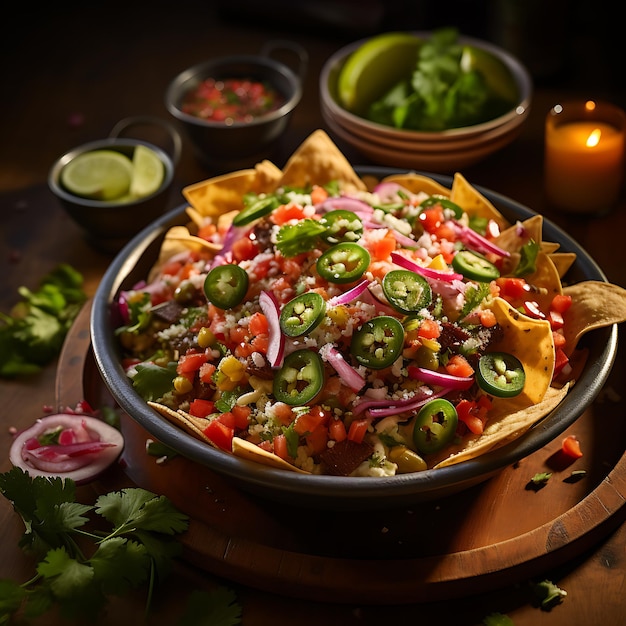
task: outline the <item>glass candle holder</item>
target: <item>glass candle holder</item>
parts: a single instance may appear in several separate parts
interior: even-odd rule
[[[610,210],[618,200],[622,187],[624,172],[624,152],[626,121],[626,113],[618,107],[609,103],[589,100],[556,104],[547,115],[545,126],[545,159],[544,164],[545,190],[548,201],[557,208],[572,212],[601,214]]]

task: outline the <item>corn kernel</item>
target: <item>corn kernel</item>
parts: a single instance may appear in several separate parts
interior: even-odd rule
[[[342,327],[346,325],[349,316],[346,307],[342,306],[336,306],[328,309],[326,315],[332,320],[334,324]]]
[[[234,381],[239,381],[245,376],[245,365],[241,362],[234,355],[225,356],[222,360],[219,368],[222,373],[230,379]]]
[[[215,344],[216,338],[214,334],[210,329],[206,327],[202,327],[199,331],[197,340],[198,344],[201,348],[207,348]]]
[[[193,389],[193,385],[191,381],[187,377],[183,376],[176,376],[173,382],[175,391],[180,394],[184,394],[189,392]]]

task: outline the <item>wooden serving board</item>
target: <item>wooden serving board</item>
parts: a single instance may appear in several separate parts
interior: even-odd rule
[[[610,391],[624,376],[624,358],[617,361],[604,393],[563,435],[576,434],[585,456],[567,465],[559,454],[561,438],[485,482],[453,496],[396,509],[368,511],[320,511],[279,504],[243,491],[206,467],[179,456],[161,464],[144,450],[150,435],[128,416],[121,416],[125,447],[120,464],[92,485],[99,492],[135,485],[166,496],[192,519],[187,533],[181,537],[186,560],[203,570],[256,589],[309,600],[344,603],[403,604],[465,596],[510,585],[561,564],[582,553],[626,519],[626,419],[626,401]],[[56,392],[58,406],[72,406],[84,398],[95,408],[113,404],[98,373],[90,348],[89,331],[90,305],[86,305],[70,331],[59,362]],[[553,472],[543,489],[529,489],[529,481],[537,472]],[[586,470],[583,479],[571,480],[573,470]]]

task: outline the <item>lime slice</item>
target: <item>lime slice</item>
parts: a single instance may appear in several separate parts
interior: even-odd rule
[[[135,148],[133,156],[133,171],[130,186],[130,195],[136,198],[147,196],[157,191],[163,182],[164,174],[164,167],[163,163],[157,154],[149,148],[139,143]]]
[[[111,150],[94,150],[78,155],[64,167],[61,173],[61,183],[72,194],[86,198],[107,201],[115,199],[127,193],[130,186],[133,169],[132,161],[122,153]]]
[[[417,53],[422,40],[410,34],[394,32],[378,35],[365,42],[348,57],[338,76],[338,97],[340,102],[347,110],[357,113],[363,113],[370,104],[382,96],[393,86],[404,79],[410,77],[417,64]]]
[[[460,62],[460,66],[462,70],[467,72],[473,70],[479,72],[483,76],[487,86],[493,96],[500,98],[505,101],[515,104],[519,98],[519,91],[513,75],[508,67],[498,58],[488,51],[471,46],[464,46]]]

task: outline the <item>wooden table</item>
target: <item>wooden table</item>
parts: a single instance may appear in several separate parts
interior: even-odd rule
[[[202,3],[181,2],[175,13],[155,5],[149,15],[130,7],[110,18],[68,5],[54,14],[18,15],[4,38],[3,76],[10,93],[0,104],[2,131],[0,138],[0,207],[2,280],[0,284],[0,309],[7,312],[17,299],[17,287],[23,284],[34,287],[41,276],[60,262],[70,263],[84,274],[86,292],[93,294],[112,257],[90,248],[80,231],[59,206],[46,185],[47,172],[56,157],[71,147],[106,136],[117,120],[134,114],[167,117],[162,97],[167,83],[178,71],[205,58],[219,54],[256,53],[266,39],[296,35],[311,55],[303,98],[276,158],[278,166],[314,128],[325,127],[319,111],[317,82],[322,63],[338,48],[357,37],[353,32],[287,29],[270,23],[236,25]],[[604,525],[585,536],[584,549],[573,550],[573,557],[555,567],[542,564],[541,577],[552,579],[569,593],[561,605],[546,613],[531,604],[526,579],[480,595],[397,606],[329,604],[260,591],[253,586],[237,586],[247,626],[326,623],[330,626],[388,623],[417,620],[423,623],[480,624],[485,615],[495,610],[509,615],[517,625],[622,624],[626,613],[625,589],[626,559],[625,507],[621,506]],[[625,106],[623,86],[591,71],[579,57],[579,71],[537,85],[530,118],[520,138],[498,154],[462,172],[468,180],[516,200],[547,216],[568,232],[592,255],[611,281],[626,287],[623,240],[626,229],[626,198],[608,215],[599,218],[575,217],[553,211],[544,200],[542,183],[543,129],[544,116],[552,105],[565,97],[604,97]],[[56,362],[32,377],[0,382],[1,419],[0,444],[0,471],[8,471],[9,426],[25,427],[42,414],[43,406],[54,404],[57,376]],[[181,561],[158,602],[150,624],[172,623],[180,613],[190,588],[207,589],[232,582]],[[23,525],[4,498],[0,502],[0,576],[23,581],[31,577],[33,563],[17,546]],[[593,415],[626,415],[626,401],[621,397],[626,358],[620,350],[604,396]],[[140,593],[113,602],[100,624],[141,619],[144,596]],[[186,145],[175,176],[175,191],[209,176]],[[336,142],[355,163],[367,164],[365,159],[340,142]],[[175,192],[170,209],[183,202]],[[418,30],[423,25],[417,21],[407,26]]]

